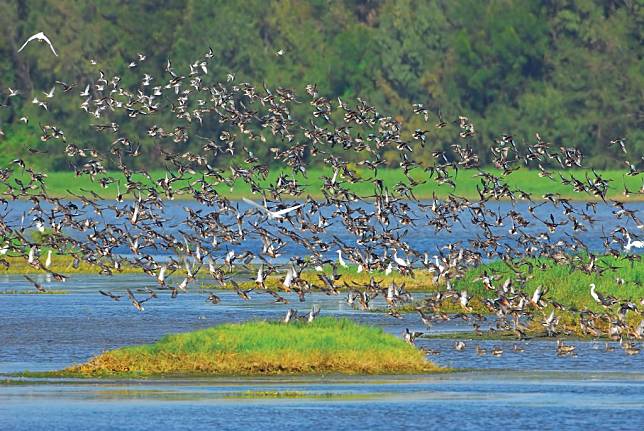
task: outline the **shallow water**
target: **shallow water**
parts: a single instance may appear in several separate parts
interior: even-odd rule
[[[298,429],[306,427],[323,430],[346,429],[390,430],[395,429],[489,429],[493,427],[513,429],[595,429],[600,425],[612,429],[641,429],[644,403],[644,380],[629,374],[525,373],[501,372],[475,372],[428,376],[305,379],[291,378],[174,381],[76,383],[49,385],[6,386],[0,389],[0,418],[5,429],[22,430],[44,429],[55,430],[83,429],[150,430],[174,429],[181,430],[208,429],[249,430]],[[273,392],[298,391],[294,398],[248,398],[248,390]]]
[[[21,384],[0,384],[0,429],[17,430],[120,429],[124,430],[169,429],[226,429],[255,430],[312,427],[319,429],[484,429],[501,426],[511,429],[559,429],[596,428],[598,424],[615,429],[641,429],[644,425],[644,355],[628,356],[618,349],[607,353],[603,342],[567,342],[577,346],[577,357],[557,357],[553,340],[503,341],[465,339],[466,351],[456,352],[450,339],[418,339],[418,345],[441,352],[429,358],[437,364],[457,368],[486,370],[420,376],[350,377],[297,377],[123,381],[80,381],[57,379],[46,382],[21,379]],[[201,328],[224,322],[281,318],[289,306],[305,311],[317,302],[325,315],[349,316],[399,335],[407,328],[423,330],[415,314],[399,320],[382,314],[356,311],[346,305],[342,296],[313,295],[303,304],[292,297],[289,305],[276,305],[265,295],[253,295],[251,301],[242,302],[234,292],[219,292],[223,304],[213,305],[205,302],[206,294],[193,291],[173,300],[166,295],[145,304],[147,310],[139,314],[124,297],[118,303],[98,294],[96,289],[119,290],[149,285],[147,277],[130,275],[113,277],[73,276],[65,285],[66,295],[0,295],[0,374],[17,371],[57,369],[86,360],[106,349],[156,340],[164,334]],[[431,333],[450,332],[470,329],[464,321],[452,321],[432,327]],[[25,285],[19,276],[1,276],[0,291]],[[497,346],[504,350],[502,357],[475,354],[476,344],[488,349]],[[279,398],[266,397],[256,391],[281,393]],[[515,343],[525,348],[523,354],[511,351]]]

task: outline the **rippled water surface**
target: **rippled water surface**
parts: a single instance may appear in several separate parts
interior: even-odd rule
[[[319,429],[488,429],[495,426],[510,429],[596,429],[599,423],[610,429],[642,429],[644,425],[644,355],[627,356],[619,349],[606,353],[604,342],[569,342],[577,346],[577,357],[556,357],[554,340],[504,341],[464,339],[467,346],[463,352],[453,350],[454,339],[418,339],[418,345],[440,352],[429,359],[445,366],[481,370],[422,376],[350,377],[335,376],[298,378],[157,380],[131,381],[20,380],[0,385],[0,429],[19,430],[121,429],[125,430],[200,429],[293,429],[304,427]],[[119,276],[115,277],[73,276],[65,285],[66,295],[0,295],[0,372],[56,369],[85,360],[106,349],[156,340],[166,333],[191,330],[225,322],[253,319],[279,319],[291,305],[305,312],[314,302],[320,305],[324,314],[349,316],[399,335],[406,328],[422,330],[415,315],[398,320],[381,314],[356,311],[348,307],[341,296],[312,295],[304,304],[291,297],[290,305],[275,305],[266,295],[255,295],[249,302],[241,302],[234,292],[219,292],[223,302],[217,306],[205,302],[206,294],[195,291],[173,300],[165,296],[147,303],[145,313],[136,312],[126,300],[115,302],[99,295],[96,289],[119,290],[144,286],[150,282],[143,276]],[[451,332],[469,329],[463,321],[452,321],[432,327],[432,332]],[[1,276],[0,291],[25,285],[20,276]],[[477,345],[488,349],[497,346],[504,350],[502,357],[480,356],[474,351]],[[512,351],[515,343],[524,348],[522,354]]]

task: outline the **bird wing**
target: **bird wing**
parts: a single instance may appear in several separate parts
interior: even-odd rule
[[[30,40],[32,40],[31,38],[29,39],[19,48],[17,52],[18,52],[18,53],[22,51],[27,44],[28,44]]]
[[[41,39],[47,43],[54,54],[56,56],[58,56],[51,42],[47,36],[43,33],[39,33]]]
[[[18,50],[17,52],[21,52],[28,43],[35,39],[37,39],[44,35],[44,33],[40,32],[29,37],[25,42]]]
[[[133,304],[139,304],[139,302],[135,297],[132,292],[129,288],[126,289],[128,297]]]
[[[286,214],[301,207],[302,205],[300,204],[298,205],[277,211],[274,211],[273,214],[279,216]]]
[[[257,208],[261,210],[262,212],[267,213],[269,212],[269,210],[263,206],[251,200],[246,198],[242,198],[242,200],[248,204]]]

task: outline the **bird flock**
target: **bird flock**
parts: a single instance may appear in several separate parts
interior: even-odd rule
[[[394,117],[383,114],[365,100],[333,100],[320,94],[314,83],[302,90],[239,82],[232,72],[221,82],[209,73],[211,63],[218,61],[210,49],[186,65],[175,65],[169,58],[163,70],[143,73],[146,57],[142,52],[129,61],[127,87],[121,77],[108,74],[95,59],[96,76],[70,83],[60,80],[32,100],[44,113],[62,97],[76,98],[96,134],[109,137],[109,147],[74,141],[62,127],[40,119],[41,141],[55,141],[77,176],[89,177],[106,191],[116,191],[116,199],[106,199],[96,192],[74,193],[74,199],[60,199],[47,193],[46,176],[18,158],[0,169],[0,204],[5,207],[0,218],[0,265],[10,267],[8,256],[21,259],[61,283],[69,276],[52,270],[52,254],[72,256],[74,268],[85,262],[95,267],[101,275],[115,275],[126,265],[149,275],[152,285],[142,293],[127,289],[122,295],[100,290],[100,294],[116,302],[125,295],[138,311],[159,295],[180,296],[200,279],[208,278],[218,286],[234,289],[243,301],[254,295],[269,295],[278,303],[289,303],[283,293],[295,293],[301,302],[312,292],[343,296],[348,304],[368,311],[378,296],[391,316],[401,318],[400,307],[412,304],[422,324],[429,328],[434,322],[462,318],[479,330],[482,320],[495,319],[497,328],[512,330],[524,338],[526,320],[538,319],[549,336],[560,337],[559,312],[573,312],[586,335],[618,338],[627,353],[640,352],[634,344],[644,336],[643,298],[618,299],[589,285],[587,293],[605,311],[577,310],[551,300],[544,285],[529,293],[525,286],[534,270],[559,264],[600,278],[615,269],[602,258],[609,255],[628,265],[640,260],[642,218],[628,203],[606,198],[611,181],[592,169],[582,176],[572,173],[574,168],[585,168],[583,155],[577,148],[551,144],[545,136],[537,133],[533,142],[519,142],[508,133],[497,138],[491,148],[488,163],[496,169],[486,171],[469,139],[477,133],[474,124],[463,114],[451,120],[419,103],[410,107],[426,127],[410,131]],[[577,205],[553,192],[538,197],[511,185],[511,173],[519,169],[537,169],[541,179],[577,192],[584,204]],[[494,260],[504,262],[511,271],[510,277],[483,270],[477,280],[491,295],[479,299],[488,313],[475,313],[471,293],[454,287],[469,269]],[[577,235],[602,222],[596,218],[598,202],[608,206],[619,227],[603,234],[604,252],[593,252]],[[450,232],[457,224],[471,230],[471,238],[432,251],[412,248],[410,237]],[[143,142],[153,142],[166,169],[161,177],[135,166]],[[459,141],[447,149],[434,149],[431,165],[416,161],[415,154],[434,143],[437,129],[451,130]],[[405,288],[404,280],[420,271],[431,273],[434,290],[418,301]],[[629,153],[627,141],[617,138],[608,143],[625,155],[626,176],[638,177],[644,157]],[[473,173],[478,177],[477,200],[456,195],[456,176]],[[444,199],[418,200],[414,191],[427,182],[453,188]],[[183,218],[167,219],[164,212],[167,202],[186,197],[201,204],[199,210],[185,206]],[[324,166],[329,174],[321,177],[322,187],[314,197],[306,192],[312,166]],[[10,200],[28,200],[32,205],[16,222],[9,220]],[[390,185],[377,175],[379,169],[395,166],[405,179]],[[229,200],[220,190],[244,186],[250,193],[240,201]],[[57,57],[53,44],[42,32],[27,39],[20,52],[32,41],[44,42]],[[284,248],[295,243],[307,252],[301,255],[284,255]],[[6,102],[23,95],[20,90],[5,89]],[[331,225],[344,230],[350,241],[329,233]],[[261,250],[249,251],[245,246],[249,240],[261,240]],[[366,273],[368,282],[358,283],[351,279],[352,273]],[[307,117],[292,113],[295,105],[309,107]],[[422,333],[407,330],[403,338],[411,343]],[[560,342],[556,351],[565,356],[574,350]],[[265,148],[268,156],[257,157],[250,145]],[[27,234],[34,230],[46,234],[39,243]],[[461,308],[457,315],[444,313],[445,304]],[[382,274],[397,276],[400,282],[382,283]],[[289,309],[285,322],[298,318],[297,309]],[[321,312],[314,306],[305,318],[311,321]],[[205,300],[216,305],[222,300],[213,292]],[[545,205],[552,209],[548,216],[539,215],[538,208]],[[528,203],[528,214],[516,210],[517,203]],[[623,191],[625,195],[644,194],[644,188]],[[500,199],[511,203],[503,212],[497,204]],[[199,151],[185,151],[185,147],[198,142]],[[31,278],[26,277],[39,290],[46,289]],[[280,280],[275,287],[268,287],[270,278]],[[28,151],[38,155],[37,142]],[[357,194],[359,184],[370,192]],[[116,253],[118,247],[127,247],[128,253]],[[636,325],[627,324],[630,315]]]

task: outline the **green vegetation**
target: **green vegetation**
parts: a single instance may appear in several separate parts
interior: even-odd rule
[[[42,292],[35,290],[29,290],[19,289],[21,290],[13,289],[5,289],[0,291],[0,295],[62,295],[70,293],[65,290],[49,290]]]
[[[440,369],[426,360],[423,353],[395,336],[385,333],[382,329],[359,325],[347,319],[318,318],[312,323],[294,322],[287,325],[275,322],[258,321],[239,324],[227,324],[193,332],[165,336],[155,344],[127,347],[103,353],[84,364],[73,366],[54,375],[90,377],[119,376],[195,375],[256,375],[279,374],[321,374],[332,373],[355,374],[377,374],[422,373]]]
[[[602,307],[593,300],[590,294],[589,283],[595,283],[598,291],[605,295],[611,295],[623,300],[631,300],[637,302],[644,297],[642,286],[644,282],[644,263],[641,259],[631,262],[623,258],[616,258],[608,256],[599,257],[597,261],[600,268],[616,267],[606,270],[601,276],[594,273],[590,274],[579,269],[578,265],[583,264],[588,259],[580,256],[574,258],[577,266],[556,263],[550,259],[532,259],[521,265],[522,272],[527,274],[527,280],[524,285],[524,290],[530,297],[537,287],[541,286],[547,289],[546,299],[579,309],[588,308],[594,311],[601,311]],[[515,279],[516,275],[503,261],[496,261],[467,269],[463,275],[452,283],[455,291],[467,290],[469,296],[473,296],[471,303],[474,312],[487,313],[487,309],[481,300],[496,298],[496,291],[487,290],[478,278],[485,272],[500,279],[493,284],[501,285],[509,278]],[[431,292],[444,289],[443,279],[437,284],[433,282],[433,274],[424,270],[416,270],[413,277],[404,277],[396,273],[388,275],[381,273],[356,273],[354,268],[340,270],[341,282],[354,283],[359,286],[368,284],[372,275],[385,288],[393,281],[400,285],[404,284],[405,289],[412,292]],[[281,285],[281,278],[273,276],[266,281],[267,288],[279,289]],[[451,312],[463,312],[455,298],[453,304],[446,304],[442,311]],[[304,272],[302,278],[317,285],[321,284],[314,272]],[[400,307],[400,311],[414,311],[415,305]],[[250,288],[254,286],[254,282],[241,283],[242,288]],[[619,285],[616,279],[623,279],[624,283]],[[520,287],[515,280],[514,285],[517,291]],[[340,282],[338,289],[343,291],[343,286]]]
[[[0,110],[1,145],[0,166],[18,157],[46,171],[69,169],[69,159],[64,156],[59,139],[41,142],[39,125],[52,124],[62,127],[69,143],[105,150],[116,137],[111,132],[98,136],[90,125],[96,123],[80,110],[78,93],[103,70],[108,80],[117,74],[125,88],[139,86],[144,72],[153,75],[152,86],[165,84],[164,66],[169,57],[177,74],[189,75],[189,65],[211,48],[213,53],[205,83],[226,80],[227,73],[235,73],[235,82],[291,87],[302,93],[306,84],[317,84],[320,94],[334,101],[337,96],[348,102],[359,96],[404,122],[407,136],[417,128],[429,128],[421,116],[412,115],[411,103],[422,103],[432,110],[426,147],[414,152],[416,161],[429,161],[433,150],[447,150],[460,138],[449,128],[434,130],[438,109],[450,122],[459,114],[467,115],[475,125],[477,133],[469,142],[487,163],[494,137],[511,132],[518,144],[535,141],[535,131],[556,146],[578,147],[590,158],[585,162],[597,168],[623,166],[620,149],[606,145],[612,139],[623,136],[630,146],[628,157],[635,159],[644,152],[644,132],[638,110],[644,89],[641,56],[641,1],[570,0],[541,2],[518,0],[402,0],[276,1],[166,0],[134,2],[55,0],[0,1],[0,91],[6,96],[8,87],[22,91]],[[141,148],[141,157],[131,162],[147,168],[165,167],[158,140],[144,135],[140,122],[112,118],[121,124],[119,135],[128,134]],[[34,42],[18,55],[17,49],[29,35],[42,30],[51,38],[60,56],[56,57]],[[54,99],[48,100],[41,94],[50,90],[56,79],[78,86],[66,97],[58,85]],[[261,160],[268,160],[269,144],[251,142],[250,150]],[[217,137],[222,126],[215,121],[207,121],[199,135]],[[212,163],[224,166],[243,159],[243,154],[218,156]],[[173,129],[165,113],[146,123]],[[173,151],[195,150],[200,142],[172,144]],[[309,104],[293,105],[293,119],[301,119]],[[34,97],[48,101],[48,112],[31,102]],[[29,147],[50,152],[46,155],[29,153]],[[19,119],[24,116],[31,120],[26,125]],[[148,57],[139,63],[138,52]]]
[[[91,264],[81,260],[78,263],[78,267],[74,268],[74,257],[69,255],[58,255],[54,254],[52,257],[52,263],[49,269],[54,272],[66,275],[75,274],[96,274],[102,271],[100,266]],[[15,274],[20,275],[27,274],[44,273],[44,271],[29,264],[25,257],[5,256],[3,259],[9,266],[0,266],[0,274]],[[119,270],[113,269],[113,274],[119,274],[142,273],[141,269],[132,265],[123,264]],[[40,258],[44,260],[44,255]]]
[[[619,268],[615,270],[607,270],[601,277],[595,273],[590,274],[567,265],[558,264],[546,259],[529,261],[533,266],[532,272],[527,274],[529,278],[525,284],[525,289],[530,296],[539,285],[548,289],[546,297],[547,302],[553,301],[579,309],[588,308],[594,311],[601,311],[602,307],[593,300],[590,294],[589,283],[595,283],[597,291],[605,295],[611,295],[623,300],[630,300],[639,302],[644,296],[642,289],[644,281],[644,262],[640,260],[632,263],[626,260],[605,256],[598,259],[599,267],[614,266]],[[467,272],[464,278],[455,283],[455,290],[467,289],[468,293],[478,298],[493,298],[495,293],[485,289],[482,282],[474,281],[485,269],[488,273],[500,274],[502,279],[494,284],[502,284],[506,278],[512,275],[511,269],[502,262],[494,262],[479,268],[473,269]],[[546,265],[546,269],[541,269],[536,266],[541,263]],[[623,285],[618,285],[617,278],[625,280]],[[528,267],[524,265],[522,269],[527,272]]]
[[[354,400],[369,399],[377,397],[377,394],[367,393],[337,393],[327,392],[321,393],[298,391],[262,391],[248,390],[250,391],[225,393],[222,398],[231,399],[311,399],[334,400]]]
[[[509,185],[511,190],[521,190],[531,194],[534,201],[543,200],[544,194],[557,194],[564,198],[575,200],[599,200],[596,196],[575,192],[571,186],[562,184],[558,178],[560,173],[567,178],[572,176],[583,181],[588,172],[581,170],[553,171],[554,180],[539,177],[539,171],[522,169],[502,178]],[[110,178],[122,184],[126,183],[121,172],[111,172],[97,176],[93,182],[89,176],[77,176],[72,172],[50,172],[47,177],[45,183],[48,194],[54,197],[72,198],[71,193],[91,197],[88,193],[92,192],[105,199],[114,199],[117,195],[117,186],[113,183],[104,188],[97,182],[102,178]],[[415,179],[426,182],[414,188],[414,195],[420,199],[443,198],[451,194],[472,199],[478,199],[477,186],[481,186],[480,177],[476,170],[460,170],[455,177],[456,189],[446,185],[439,185],[429,177],[428,173],[416,170],[413,175]],[[625,188],[632,192],[640,191],[641,178],[633,176],[625,176],[623,171],[607,170],[598,173],[604,178],[611,181],[607,198],[621,201],[644,200],[644,194],[624,194]],[[317,199],[321,197],[324,183],[323,176],[332,177],[333,173],[329,169],[313,168],[307,171],[306,177],[300,174],[293,177],[304,185],[300,198],[309,195]],[[221,184],[215,187],[218,193],[231,199],[252,198],[252,193],[248,184],[238,179],[231,185]],[[408,183],[401,170],[386,169],[378,169],[377,176],[392,191],[397,183]],[[368,196],[373,194],[375,188],[371,182],[350,183],[346,182],[343,186],[360,196]],[[191,190],[181,190],[189,185],[191,177],[177,182],[174,185],[176,199],[192,199]],[[165,171],[154,171],[150,173],[152,180],[147,179],[141,175],[134,175],[134,179],[154,188],[153,182],[166,175]],[[289,171],[279,170],[271,170],[267,178],[258,182],[262,187],[275,183],[278,176],[282,174],[293,174]],[[373,172],[363,169],[355,169],[356,176],[363,179],[373,178]],[[502,175],[497,169],[485,170],[494,175]],[[125,198],[134,198],[131,194]],[[124,193],[122,186],[119,192]],[[4,191],[1,184],[0,191]],[[521,198],[517,192],[517,199]],[[27,179],[23,177],[18,180]]]

